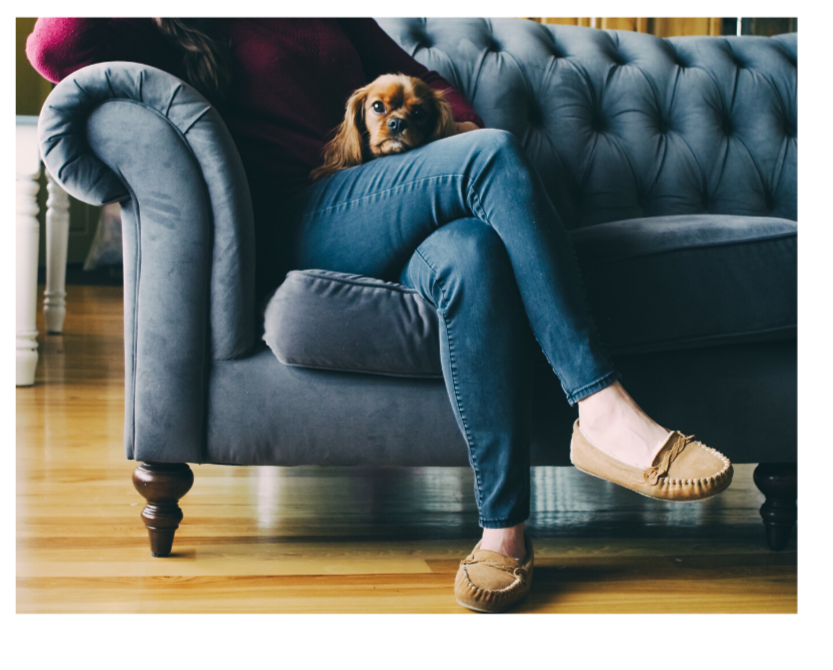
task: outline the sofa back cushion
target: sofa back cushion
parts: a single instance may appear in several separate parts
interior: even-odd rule
[[[521,140],[568,229],[633,218],[710,213],[796,219],[797,140],[796,89],[797,36],[793,34],[774,37],[681,37],[662,39],[646,34],[543,24],[521,19],[427,19],[381,18],[376,21],[406,51],[431,70],[436,70],[466,96],[489,127],[509,130]]]

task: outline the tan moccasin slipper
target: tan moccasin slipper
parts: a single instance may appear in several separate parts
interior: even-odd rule
[[[530,538],[525,535],[526,558],[523,563],[494,551],[480,549],[482,541],[478,542],[468,557],[461,562],[455,581],[455,593],[457,601],[460,605],[479,612],[490,613],[501,612],[520,601],[530,590],[534,564],[534,554]]]
[[[651,467],[644,470],[623,463],[606,454],[593,445],[579,429],[579,420],[575,420],[571,445],[571,461],[580,471],[617,484],[650,498],[675,502],[688,502],[700,500],[720,493],[730,485],[733,475],[733,468],[728,458],[719,452],[693,439],[694,435],[687,436],[679,431],[673,431],[654,459]]]

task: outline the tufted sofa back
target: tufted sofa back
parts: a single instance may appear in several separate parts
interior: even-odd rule
[[[569,230],[616,220],[656,216],[711,213],[797,219],[797,34],[770,37],[684,37],[661,39],[647,34],[539,24],[523,19],[419,19],[389,18],[376,21],[402,48],[431,70],[436,70],[466,96],[488,127],[508,130],[520,139]]]

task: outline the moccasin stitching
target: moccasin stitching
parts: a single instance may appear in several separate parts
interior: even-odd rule
[[[494,590],[485,589],[472,585],[469,586],[469,590],[472,594],[484,597],[496,598],[500,595],[506,595],[510,593],[510,591],[517,590],[516,586],[521,583],[516,581],[507,588]]]
[[[663,481],[671,485],[692,485],[704,483],[715,482],[720,479],[727,473],[731,463],[724,455],[716,450],[705,445],[698,441],[692,443],[686,443],[686,445],[697,446],[716,456],[722,461],[723,465],[722,469],[713,475],[694,479],[669,479],[666,474],[658,477],[655,485],[662,485]],[[645,471],[644,476],[646,482],[647,480],[649,471],[656,468],[650,468]],[[683,453],[681,448],[679,453]]]
[[[526,583],[515,576],[515,581],[502,589],[486,589],[475,585],[472,581],[464,564],[462,566],[464,574],[470,588],[480,593],[490,594],[493,593],[505,593],[509,591],[519,584],[523,585]],[[516,569],[520,571],[520,568]]]

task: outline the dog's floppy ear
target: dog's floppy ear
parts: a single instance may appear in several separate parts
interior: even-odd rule
[[[434,130],[428,141],[432,141],[455,135],[458,133],[455,123],[450,105],[442,92],[431,89],[431,92],[434,98],[438,114]]]
[[[314,180],[328,176],[336,171],[361,164],[364,159],[364,137],[367,132],[364,120],[364,105],[371,86],[366,86],[355,91],[348,100],[344,120],[339,127],[336,136],[324,147],[324,160],[323,165],[313,170],[309,176]]]

